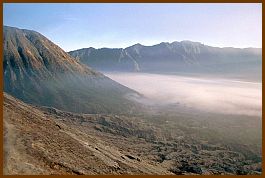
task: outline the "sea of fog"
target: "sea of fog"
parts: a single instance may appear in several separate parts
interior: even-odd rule
[[[262,94],[262,84],[260,83],[216,78],[217,79],[209,78],[201,78],[172,75],[149,74],[139,73],[103,73],[108,77],[140,93],[146,97],[145,103],[152,104],[166,105],[169,104],[177,104],[181,106],[186,106],[198,110],[217,113],[242,115],[257,116],[261,116]]]

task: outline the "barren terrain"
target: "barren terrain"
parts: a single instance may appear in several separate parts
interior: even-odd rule
[[[261,170],[261,159],[258,153],[259,149],[255,149],[248,144],[242,144],[239,140],[237,145],[228,144],[228,139],[224,140],[224,144],[218,141],[223,140],[223,135],[219,135],[219,131],[210,133],[210,129],[202,129],[203,125],[192,125],[198,123],[191,120],[181,119],[180,115],[178,120],[174,117],[167,116],[167,122],[162,120],[163,112],[155,116],[157,117],[130,117],[114,115],[109,115],[77,114],[46,107],[37,107],[32,105],[28,105],[4,93],[4,144],[5,148],[4,169],[4,174],[116,174],[209,174],[260,174]],[[205,133],[213,139],[202,139]],[[229,127],[226,129],[231,131]]]

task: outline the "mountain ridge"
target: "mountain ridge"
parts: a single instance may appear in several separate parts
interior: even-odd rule
[[[146,45],[139,43],[133,44],[129,46],[125,47],[101,47],[97,48],[90,46],[91,47],[86,47],[70,50],[66,52],[69,53],[70,53],[74,51],[85,49],[98,49],[96,50],[103,49],[125,49],[136,46],[149,47],[150,47],[161,44],[161,43],[163,44],[164,43],[168,44],[183,43],[187,43],[185,42],[199,44],[210,47],[223,49],[223,48],[240,49],[253,49],[262,50],[262,48],[258,47],[241,47],[227,46],[221,47],[210,45],[208,45],[202,42],[189,40],[180,40],[182,41],[178,41],[166,42],[166,41],[155,44],[150,45]]]
[[[40,105],[44,105],[54,107],[65,110],[77,112],[113,112],[117,111],[130,113],[136,106],[133,102],[126,98],[126,95],[132,93],[138,93],[110,79],[99,72],[95,71],[89,67],[72,58],[68,53],[64,52],[61,48],[39,33],[31,30],[22,30],[17,28],[4,26],[4,58],[3,62],[4,74],[4,91],[28,103]]]
[[[136,44],[126,48],[102,48],[98,49],[92,48],[85,48],[69,52],[69,54],[81,62],[90,66],[100,71],[117,72],[138,72],[157,73],[178,72],[217,75],[227,74],[233,76],[237,76],[245,78],[249,77],[250,74],[256,76],[250,76],[251,78],[261,79],[261,69],[262,53],[260,48],[240,48],[226,47],[222,48],[205,45],[199,42],[182,41],[180,42],[171,42],[173,43],[164,42],[151,46],[144,46],[140,44]]]

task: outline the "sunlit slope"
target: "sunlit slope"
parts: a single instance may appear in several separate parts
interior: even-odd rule
[[[69,111],[88,113],[131,113],[136,109],[136,105],[132,102],[126,99],[126,95],[130,94],[135,92],[106,77],[102,74],[93,70],[86,66],[78,62],[56,45],[39,33],[34,31],[18,29],[4,26],[4,57],[3,61],[4,71],[4,91],[26,102],[41,105],[50,106]]]

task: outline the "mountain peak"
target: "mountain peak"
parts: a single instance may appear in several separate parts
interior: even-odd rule
[[[39,33],[34,31],[5,26],[4,29],[4,68],[4,72],[8,72],[8,70],[12,70],[12,66],[11,68],[10,65],[16,65],[20,72],[21,76],[27,75],[28,71],[39,73],[42,77],[47,76],[51,74],[60,72],[63,73],[65,72],[70,73],[84,73],[94,75],[97,73],[87,67],[83,65],[71,57],[68,53],[64,52],[61,48],[53,43],[48,39]]]
[[[4,57],[3,61],[4,71],[4,91],[28,103],[39,105],[43,105],[74,112],[82,112],[86,113],[91,112],[116,112],[126,111],[125,106],[117,106],[111,101],[120,101],[120,103],[128,103],[128,108],[134,106],[132,102],[125,99],[123,95],[135,92],[106,77],[102,74],[93,70],[72,57],[58,46],[42,35],[40,33],[29,30],[24,30],[12,27],[4,27],[4,40],[3,44],[4,48]],[[108,94],[113,93],[113,96],[103,96]]]
[[[139,43],[137,43],[133,45],[126,48],[124,49],[133,48],[139,48],[143,47],[143,45]]]
[[[135,44],[135,45],[132,46],[144,46],[142,44],[138,43]]]

